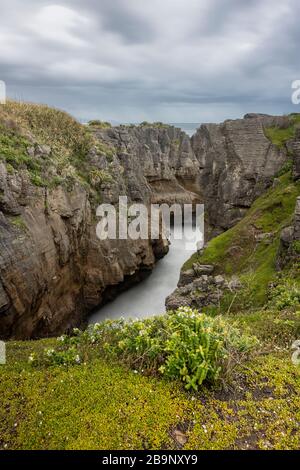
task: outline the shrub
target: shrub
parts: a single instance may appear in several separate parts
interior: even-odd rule
[[[188,307],[182,307],[175,311],[171,311],[164,315],[142,320],[131,320],[127,322],[123,319],[114,321],[108,320],[102,323],[91,326],[84,332],[76,331],[73,337],[62,337],[58,348],[47,354],[47,363],[60,364],[67,364],[81,361],[83,357],[90,357],[92,351],[96,350],[100,353],[120,360],[130,366],[154,374],[158,373],[170,379],[181,379],[185,384],[186,388],[196,390],[204,381],[215,383],[219,377],[230,369],[245,356],[257,343],[256,338],[242,335],[237,328],[220,317],[212,318]]]
[[[282,283],[272,286],[269,293],[269,306],[273,307],[280,311],[287,308],[293,307],[297,307],[300,303],[300,288],[295,282],[291,281],[286,282]]]
[[[102,128],[108,128],[112,127],[111,124],[111,123],[105,121],[97,120],[92,120],[88,122],[88,126]]]
[[[292,250],[295,252],[293,253],[300,254],[300,240],[295,240],[292,244]]]
[[[111,183],[112,181],[112,177],[106,170],[94,169],[90,172],[89,177],[90,183],[94,186],[100,185],[103,183]]]

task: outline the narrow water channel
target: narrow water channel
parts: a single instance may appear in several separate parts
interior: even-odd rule
[[[174,228],[172,229],[170,239],[171,242],[168,254],[158,262],[150,275],[143,281],[124,292],[118,295],[116,299],[106,304],[97,311],[90,317],[89,322],[94,323],[102,321],[106,319],[116,319],[122,317],[143,318],[158,314],[165,312],[165,299],[176,288],[179,278],[180,270],[185,261],[197,250],[197,243],[201,238],[201,233],[197,233],[196,237],[192,243],[186,243],[191,238],[193,227],[185,227],[184,232],[184,237],[181,239],[174,239]]]

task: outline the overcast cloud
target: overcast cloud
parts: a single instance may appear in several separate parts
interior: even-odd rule
[[[67,110],[82,120],[96,118],[128,122],[161,120],[169,122],[196,122],[217,121],[242,115],[247,112],[281,113],[300,110],[300,106],[291,105],[291,82],[300,78],[299,54],[300,40],[299,16],[300,0],[65,0],[61,1],[27,0],[0,0],[0,80],[5,80],[10,97],[47,103]]]

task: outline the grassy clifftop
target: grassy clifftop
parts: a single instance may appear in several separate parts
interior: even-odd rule
[[[90,164],[88,158],[89,153],[92,148],[97,152],[111,159],[113,151],[105,144],[95,140],[92,133],[93,126],[83,126],[67,113],[47,106],[22,102],[9,101],[0,107],[0,159],[7,167],[8,171],[12,174],[17,171],[23,171],[28,172],[31,183],[40,187],[51,188],[61,184],[71,188],[76,182],[85,186],[89,191],[94,192],[94,187],[102,180],[110,178],[108,172],[93,169]]]
[[[259,308],[265,305],[268,295],[268,285],[277,278],[276,263],[276,257],[279,247],[281,230],[291,224],[295,208],[296,199],[300,194],[300,182],[293,181],[290,172],[274,180],[273,187],[255,201],[245,217],[234,227],[210,241],[203,254],[196,253],[183,265],[183,271],[191,268],[194,263],[211,264],[216,267],[216,273],[221,273],[227,276],[238,275],[243,285],[243,289],[236,294],[234,300],[232,295],[227,295],[223,300],[222,313],[226,312],[231,303],[231,312],[247,308]],[[291,265],[280,275],[288,281],[289,279],[300,287],[299,271],[297,266]]]

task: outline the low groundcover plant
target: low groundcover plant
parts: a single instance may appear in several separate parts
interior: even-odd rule
[[[170,311],[163,315],[141,320],[109,320],[90,326],[84,331],[75,328],[71,336],[65,335],[57,339],[57,345],[52,349],[45,350],[43,357],[30,356],[29,361],[34,365],[42,364],[49,365],[60,365],[64,366],[85,363],[92,358],[94,353],[100,353],[120,360],[136,370],[151,374],[160,374],[170,379],[181,379],[185,384],[187,390],[192,389],[196,391],[204,381],[214,383],[248,355],[258,342],[256,338],[243,334],[233,325],[223,318],[209,316],[189,307],[182,307],[174,311]]]

